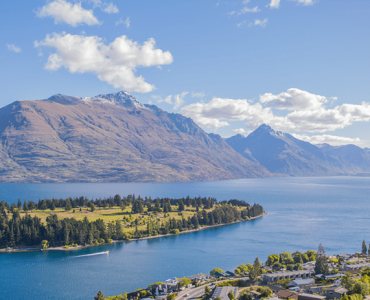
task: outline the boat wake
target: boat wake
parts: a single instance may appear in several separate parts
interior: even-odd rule
[[[92,256],[103,255],[107,255],[110,253],[107,251],[103,251],[105,252],[99,252],[97,253],[82,255],[70,257],[72,258],[76,258],[87,257]]]

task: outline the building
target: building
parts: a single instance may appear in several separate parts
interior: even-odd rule
[[[212,295],[211,299],[213,300],[217,297],[220,297],[221,299],[222,300],[230,300],[228,296],[231,290],[232,291],[236,299],[237,297],[238,288],[236,287],[229,286],[225,286],[223,287],[216,287]]]
[[[298,295],[298,300],[322,300],[326,299],[326,296],[315,295],[304,293],[302,293]]]
[[[314,272],[310,270],[298,270],[296,271],[279,272],[268,274],[263,274],[263,280],[267,283],[275,282],[284,279],[293,279],[302,278],[304,279],[309,278],[314,275]]]
[[[324,294],[327,298],[328,299],[339,299],[345,294],[347,294],[348,290],[342,287],[338,287],[334,286],[336,287],[331,287],[327,288],[324,292]]]
[[[300,289],[305,287],[309,285],[311,285],[315,283],[314,279],[310,278],[302,279],[303,278],[298,278],[289,282],[289,286],[293,286],[301,288]]]
[[[346,264],[339,270],[344,271],[357,270],[361,269],[365,267],[370,267],[370,263],[360,263],[358,264]]]
[[[276,296],[281,299],[298,299],[298,293],[290,290],[283,290],[276,293]]]
[[[325,286],[313,286],[309,287],[309,293],[315,294],[322,293],[323,289],[328,288]]]

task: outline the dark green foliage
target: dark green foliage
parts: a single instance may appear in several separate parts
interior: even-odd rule
[[[317,254],[316,262],[315,267],[315,274],[329,274],[329,270],[327,264],[327,259],[325,255],[325,252],[323,247],[320,242]]]
[[[94,297],[94,300],[105,300],[106,299],[105,296],[102,291],[99,291],[97,295],[97,296]]]
[[[365,254],[367,253],[367,249],[365,240],[363,240],[362,247],[362,253]]]

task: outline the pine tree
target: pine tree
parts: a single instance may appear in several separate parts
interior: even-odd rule
[[[65,206],[65,211],[68,211],[72,209],[71,203],[69,197],[66,201]]]
[[[324,249],[321,243],[320,242],[318,249],[316,261],[315,266],[315,274],[328,274],[329,272],[328,267],[326,263],[326,258]]]
[[[363,240],[362,247],[362,253],[365,254],[367,253],[367,249],[365,240]]]
[[[94,300],[105,300],[106,299],[105,296],[102,291],[99,291],[97,295],[97,296],[94,297]]]

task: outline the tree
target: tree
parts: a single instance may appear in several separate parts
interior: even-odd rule
[[[214,268],[210,273],[211,276],[214,276],[216,272],[219,273],[223,273],[223,270],[219,268]]]
[[[234,300],[235,298],[235,296],[233,292],[231,290],[228,294],[228,298],[231,300]]]
[[[99,291],[97,295],[97,296],[94,297],[94,300],[105,300],[106,299],[105,296],[102,291]]]
[[[367,249],[365,240],[363,240],[362,247],[362,253],[365,254],[367,253]]]
[[[207,295],[211,294],[211,290],[207,284],[205,287],[205,294]]]
[[[329,270],[327,264],[326,265],[327,259],[325,255],[325,251],[321,243],[320,242],[318,249],[316,261],[315,266],[315,274],[328,274],[329,272]]]
[[[43,240],[41,243],[43,249],[45,249],[49,247],[49,242],[47,240]]]
[[[251,280],[255,280],[257,277],[261,275],[260,263],[258,257],[257,257],[254,262],[252,267],[249,266],[249,277]],[[247,266],[250,265],[249,263]]]
[[[23,209],[26,213],[28,211],[28,207],[26,199],[24,202]]]
[[[363,281],[365,282],[356,282],[353,287],[352,292],[353,290],[353,293],[362,295],[362,297],[366,297],[365,296],[369,291],[369,285],[367,281]]]
[[[341,285],[348,290],[351,290],[352,286],[353,286],[354,282],[350,273],[346,272],[344,276],[341,279]]]
[[[174,300],[176,298],[176,294],[168,294],[167,296],[167,300]]]
[[[68,211],[72,209],[71,203],[69,197],[66,201],[65,206],[65,211]]]
[[[182,200],[180,200],[178,205],[179,207],[179,211],[183,211],[185,208],[184,204]]]
[[[219,297],[215,297],[215,300],[223,300]]]
[[[246,292],[247,291],[244,291],[240,294],[239,299],[240,300],[253,300],[253,298],[251,294]]]
[[[180,283],[180,287],[186,286],[190,284],[191,283],[191,279],[184,277],[182,279],[181,277]]]

